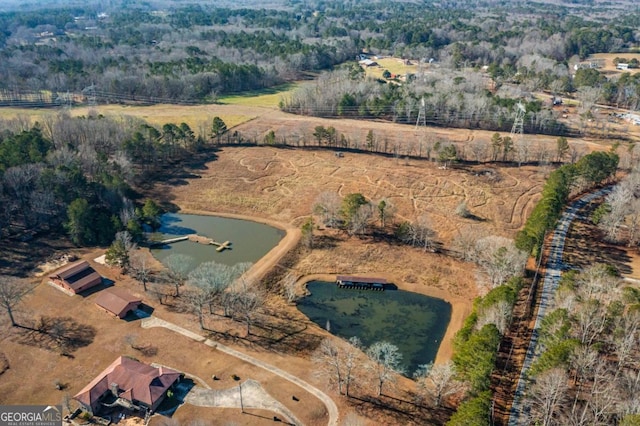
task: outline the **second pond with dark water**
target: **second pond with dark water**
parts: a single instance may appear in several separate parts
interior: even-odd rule
[[[434,361],[439,347],[451,319],[451,305],[446,301],[416,293],[398,290],[377,291],[348,289],[341,289],[334,283],[311,281],[306,285],[311,294],[299,301],[298,307],[308,318],[323,328],[328,327],[331,333],[346,339],[355,336],[359,337],[366,347],[378,341],[387,341],[397,346],[402,354],[407,375],[410,377],[419,365]]]

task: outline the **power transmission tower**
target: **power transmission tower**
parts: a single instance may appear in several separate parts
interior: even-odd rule
[[[65,107],[66,109],[70,109],[72,106],[72,97],[69,91],[67,91],[65,98]]]
[[[96,96],[95,85],[93,82],[91,85],[83,89],[82,92],[85,96],[87,100],[87,102],[89,106],[93,106],[97,105]]]
[[[523,142],[522,141],[524,133],[524,118],[526,113],[526,109],[524,105],[520,102],[516,106],[516,113],[513,124],[510,134],[511,140],[515,143]]]
[[[426,106],[424,97],[422,97],[420,102],[420,106],[419,111],[416,122],[416,130],[420,125],[425,126],[426,126]]]
[[[518,102],[513,125],[510,134],[510,138],[513,145],[512,146],[516,151],[516,156],[518,164],[519,168],[524,160],[526,161],[528,151],[528,147],[524,143],[524,119],[526,112],[525,106],[520,102]]]

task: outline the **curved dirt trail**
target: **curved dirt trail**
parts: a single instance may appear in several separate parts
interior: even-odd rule
[[[327,409],[329,416],[328,426],[337,426],[339,415],[338,409],[334,401],[326,394],[317,388],[297,377],[281,369],[256,358],[252,356],[229,347],[213,340],[204,337],[198,334],[172,323],[153,316],[143,319],[140,327],[145,328],[161,327],[169,329],[227,354],[264,369],[304,389],[322,401]]]

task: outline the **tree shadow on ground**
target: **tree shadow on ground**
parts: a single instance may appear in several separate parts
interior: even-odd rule
[[[62,355],[72,356],[71,353],[80,348],[90,345],[94,340],[96,333],[96,329],[92,326],[76,322],[73,318],[67,317],[54,317],[42,316],[31,325],[22,325],[16,328],[16,341],[21,344],[37,347],[48,350],[56,350]]]
[[[335,236],[331,235],[318,235],[313,237],[313,249],[330,249],[335,248],[340,241],[342,241],[341,239]]]
[[[45,233],[37,236],[29,241],[23,241],[13,238],[4,238],[0,240],[0,274],[13,275],[21,277],[26,277],[40,264],[47,260],[59,255],[62,252],[68,251],[74,248],[64,235],[57,232],[49,231]]]
[[[210,337],[224,344],[233,344],[254,349],[259,348],[280,353],[300,354],[313,352],[319,345],[323,337],[309,332],[307,323],[293,322],[288,325],[282,323],[278,324],[274,324],[268,320],[261,319],[253,322],[251,326],[251,333],[247,335],[243,324],[237,322],[232,329],[228,328],[224,331],[208,327],[203,330],[208,333]]]
[[[453,411],[445,407],[427,407],[419,405],[407,400],[385,395],[377,396],[366,395],[362,396],[352,396],[349,397],[348,402],[360,415],[370,418],[374,418],[384,412],[385,416],[393,419],[394,424],[413,425],[436,424],[445,424],[451,415]]]
[[[626,248],[609,243],[604,241],[604,235],[591,220],[591,216],[593,212],[598,206],[600,202],[591,202],[584,208],[572,223],[566,237],[563,255],[563,261],[569,268],[576,269],[584,269],[597,263],[601,263],[612,265],[621,274],[630,274],[632,271],[630,265],[632,259],[628,256]]]

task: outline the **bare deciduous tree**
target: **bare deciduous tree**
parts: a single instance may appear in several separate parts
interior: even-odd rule
[[[14,315],[14,310],[23,298],[32,288],[26,283],[14,277],[4,275],[0,275],[0,306],[6,311],[12,326],[17,326]]]
[[[340,218],[340,212],[342,204],[342,201],[338,193],[326,191],[319,194],[314,203],[314,212],[322,217],[322,221],[325,226],[331,227],[335,227],[339,224]]]
[[[464,228],[459,230],[457,235],[454,238],[452,242],[452,249],[457,252],[457,257],[464,261],[475,262],[477,258],[476,244],[478,240],[482,238],[482,237],[477,228],[470,226]]]
[[[334,386],[341,395],[344,392],[348,397],[352,388],[359,377],[357,373],[358,367],[362,365],[362,361],[360,358],[362,345],[359,338],[354,336],[347,341],[341,341],[336,338],[327,338],[323,340],[312,356],[314,362],[317,366],[316,372],[321,376],[328,380],[330,386]]]
[[[166,281],[175,287],[175,297],[180,297],[179,288],[183,286],[188,278],[189,273],[193,267],[194,259],[188,256],[183,254],[172,254],[165,259],[166,271],[165,269],[164,274]]]
[[[130,257],[130,268],[132,272],[132,276],[143,285],[144,292],[147,292],[147,284],[150,280],[152,275],[152,270],[150,267],[148,259],[147,254],[140,251],[135,251]]]
[[[235,284],[232,292],[234,293],[233,300],[233,316],[239,316],[246,325],[246,331],[247,335],[251,335],[251,326],[254,322],[259,312],[262,308],[265,302],[265,293],[255,285],[241,278],[238,283]]]
[[[513,241],[503,237],[495,236],[490,236],[481,239],[476,242],[476,261],[483,270],[486,278],[492,289],[503,284],[509,278],[513,276],[518,276],[522,274],[527,258],[527,253],[517,249]]]
[[[164,305],[169,295],[170,290],[168,285],[162,282],[150,282],[148,288],[151,295],[155,297],[159,304]]]
[[[510,324],[512,315],[512,307],[510,303],[504,300],[501,300],[496,303],[492,304],[487,308],[481,310],[478,314],[478,319],[476,323],[476,328],[480,329],[487,324],[494,324],[502,336],[505,333]]]
[[[208,299],[210,313],[213,313],[212,306],[216,301],[219,301],[224,291],[232,285],[234,281],[238,279],[244,270],[234,266],[230,266],[212,261],[203,263],[188,274],[188,283],[192,286],[198,289],[201,294],[200,300]]]
[[[403,373],[402,360],[403,357],[396,345],[384,341],[375,343],[365,351],[373,362],[368,366],[376,384],[377,394],[382,395],[384,384],[391,383],[395,383],[396,375]]]
[[[330,386],[336,387],[339,393],[343,394],[343,376],[344,374],[341,360],[339,346],[330,338],[325,338],[315,351],[312,357],[314,362],[317,366],[316,372],[318,375],[327,379]]]
[[[562,409],[568,398],[567,389],[568,391],[568,378],[565,371],[559,368],[555,368],[542,373],[536,378],[536,382],[531,388],[527,397],[531,407],[531,415],[533,423],[537,423],[543,426],[547,426],[560,424],[558,418]]]
[[[359,206],[355,213],[350,220],[349,233],[353,235],[363,234],[370,220],[373,216],[373,206],[368,203],[363,205]]]
[[[433,363],[422,366],[418,369],[414,375],[418,385],[418,395],[423,399],[429,398],[435,407],[440,407],[444,399],[450,396],[462,392],[465,388],[464,384],[456,379],[456,373],[452,362],[448,361],[447,363],[434,365]]]

